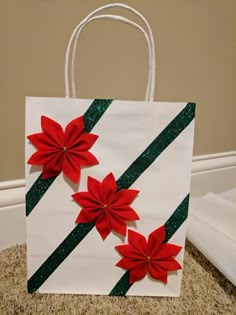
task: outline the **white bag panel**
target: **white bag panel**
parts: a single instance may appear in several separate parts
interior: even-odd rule
[[[186,105],[186,103],[156,103],[125,101],[113,101],[103,116],[90,133],[98,134],[99,138],[90,150],[99,160],[101,164],[91,167],[82,169],[79,185],[71,184],[61,173],[56,179],[43,197],[28,217],[27,221],[28,255],[28,279],[34,273],[47,258],[75,227],[75,220],[81,208],[73,201],[71,196],[75,191],[87,191],[87,175],[91,176],[101,180],[112,171],[117,180],[156,137],[177,115]],[[131,224],[141,233],[147,235],[165,222],[189,192],[189,186],[191,165],[193,122],[167,147],[167,148],[156,160],[137,180],[130,188],[141,190],[138,198],[133,202],[132,206],[140,216],[141,220]],[[114,245],[121,244],[122,239],[111,233],[104,242],[95,227],[40,288],[39,292],[57,292],[58,280],[67,275],[64,270],[68,266],[68,277],[72,274],[83,274],[85,270],[80,268],[73,262],[80,257],[88,257],[89,262],[95,258],[99,263],[105,256],[105,268],[98,271],[100,264],[94,269],[104,277],[104,270],[111,270],[111,276],[107,277],[112,279],[112,273],[118,274],[117,281],[124,272],[121,268],[108,266],[110,259],[115,259],[115,263],[121,258],[114,249]],[[84,114],[94,100],[86,100],[55,98],[27,98],[26,117],[26,135],[41,132],[40,116],[45,115],[55,120],[64,127],[73,119]],[[175,279],[173,286],[168,285],[166,295],[178,295],[182,273],[178,270],[177,275],[171,275],[170,279]],[[30,173],[31,166],[27,165],[26,171],[27,191],[38,177],[41,171]],[[177,244],[184,246],[185,230],[182,226],[172,237]],[[147,286],[140,285],[139,291],[133,291],[136,284],[130,289],[128,294],[141,295],[153,295],[145,291]],[[78,290],[76,281],[68,282],[68,293],[83,293],[81,288]],[[26,150],[26,161],[37,150],[27,141]],[[115,284],[105,281],[104,294],[108,294]],[[86,267],[86,274],[94,272]],[[158,117],[154,122],[153,117]],[[142,286],[145,289],[142,294]]]

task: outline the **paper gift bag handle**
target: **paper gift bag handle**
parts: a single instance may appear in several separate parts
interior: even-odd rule
[[[136,10],[126,5],[119,3],[112,4],[106,5],[95,10],[88,15],[74,30],[72,34],[68,44],[66,53],[65,72],[65,83],[66,97],[69,97],[69,82],[68,78],[70,49],[73,41],[75,37],[72,60],[72,86],[73,96],[75,96],[74,72],[75,52],[78,38],[80,33],[84,26],[92,20],[103,18],[111,18],[122,21],[131,25],[137,28],[144,33],[147,40],[149,51],[149,71],[147,88],[146,95],[146,100],[153,101],[154,99],[155,83],[155,48],[154,44],[153,35],[149,24],[142,14]],[[104,9],[113,7],[121,7],[127,9],[135,14],[142,19],[146,26],[148,31],[148,36],[142,27],[132,21],[120,16],[110,15],[103,15],[91,18],[92,16]]]
[[[75,92],[75,61],[77,44],[79,36],[81,32],[86,25],[92,21],[100,19],[112,19],[126,23],[140,30],[144,35],[147,41],[149,54],[149,61],[150,59],[149,66],[149,71],[148,80],[145,100],[149,100],[151,77],[151,72],[153,67],[152,58],[152,49],[150,39],[148,35],[144,29],[141,26],[130,20],[121,16],[115,15],[97,15],[99,16],[92,17],[77,29],[77,31],[74,42],[72,54],[71,70],[72,78],[72,97],[76,97]]]

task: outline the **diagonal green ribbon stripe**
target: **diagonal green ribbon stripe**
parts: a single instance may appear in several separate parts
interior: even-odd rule
[[[28,284],[28,293],[32,293],[37,290],[54,271],[75,248],[82,240],[92,229],[94,227],[94,223],[85,223],[87,224],[79,223],[66,238],[57,248],[47,259],[39,268],[35,274],[29,279]]]
[[[26,195],[26,215],[28,216],[31,212],[47,191],[57,177],[57,176],[52,177],[48,179],[44,179],[42,178],[42,174],[40,174],[40,175],[32,186],[29,190]],[[84,125],[85,123],[84,130],[86,132],[90,132],[105,112],[113,100],[111,99],[95,99],[87,110],[84,114]]]
[[[57,177],[58,176],[54,176],[48,179],[43,179],[42,176],[42,172],[29,190],[26,194],[26,215],[28,216],[40,200],[44,195],[49,188]]]
[[[189,193],[180,204],[178,207],[166,222],[165,221],[166,237],[164,243],[168,242],[168,241],[174,234],[179,228],[187,218],[188,214],[189,198]]]
[[[190,123],[193,119],[195,115],[195,103],[188,103],[186,106],[153,141],[147,148],[130,166],[123,175],[119,178],[117,182],[118,188],[122,189],[130,187],[137,179],[153,162],[167,147]]]
[[[170,217],[165,223],[166,233],[166,237],[164,243],[165,243],[170,239],[183,223],[186,219],[188,215],[189,194],[188,194]],[[129,284],[129,271],[126,271],[124,274],[111,291],[109,295],[112,296],[124,296],[128,291],[133,284]]]
[[[85,123],[84,131],[86,132],[90,132],[94,127],[103,115],[113,101],[113,99],[95,99],[87,110],[84,114],[84,125]]]
[[[129,188],[136,180],[155,160],[176,137],[187,127],[194,118],[195,104],[189,102],[186,106],[171,122],[156,138],[136,160],[130,166],[117,181],[118,189]],[[86,225],[90,225],[90,223],[81,225],[77,225],[73,230],[59,246],[54,251],[49,257],[28,281],[28,292],[31,293],[37,290],[48,278],[88,233],[88,229]],[[62,250],[63,246],[62,244],[70,243],[72,236],[70,236],[78,233],[83,236],[76,240],[73,235],[73,245],[69,251],[65,249],[65,251]],[[53,268],[51,265],[51,261],[53,261]],[[59,250],[61,255],[57,255]],[[135,171],[135,175],[131,174]],[[159,145],[161,149],[158,149]]]

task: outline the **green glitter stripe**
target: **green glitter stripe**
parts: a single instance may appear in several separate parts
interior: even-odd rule
[[[195,115],[195,103],[188,103],[186,106],[153,141],[147,148],[129,167],[122,175],[117,181],[118,189],[124,189],[130,187],[138,178],[155,160],[167,147],[190,123],[193,119]]]
[[[47,259],[34,274],[28,281],[28,293],[32,293],[38,289],[47,279],[64,260],[75,248],[92,229],[94,227],[94,223],[79,223],[66,238],[57,248]]]
[[[189,194],[188,194],[180,204],[178,207],[164,225],[165,225],[166,231],[166,238],[164,242],[164,243],[168,241],[170,239],[183,223],[186,219],[188,214]],[[126,271],[125,273],[117,283],[111,291],[109,295],[112,296],[116,295],[117,296],[122,296],[126,294],[132,285],[132,284],[129,283],[129,271]]]
[[[29,190],[26,195],[26,215],[28,216],[49,188],[56,178],[57,176],[52,177],[46,180],[42,178],[42,173],[38,178]],[[113,100],[111,99],[95,99],[87,110],[84,115],[84,125],[85,123],[84,131],[86,132],[90,132],[105,112]]]
[[[42,179],[42,174],[40,174],[40,176],[38,178],[27,193],[26,196],[26,215],[28,216],[43,196],[54,181],[55,180],[57,176],[52,177],[48,179]]]
[[[181,203],[175,211],[166,222],[165,225],[166,233],[166,237],[164,242],[168,242],[168,241],[174,234],[179,228],[187,218],[188,214],[189,198],[189,194],[188,194]]]
[[[109,296],[124,296],[130,288],[133,285],[129,283],[129,271],[126,271],[119,281],[117,283],[114,288],[113,288],[109,294]]]
[[[194,112],[195,104],[189,103],[185,108],[179,115],[177,115],[175,119],[171,122],[161,134],[166,136],[171,135],[172,141],[164,141],[162,138],[162,142],[165,142],[166,146],[167,147],[178,135],[184,129],[181,125],[181,122],[186,127],[194,117]],[[37,276],[36,278],[33,275],[29,282],[31,282],[31,287],[34,287],[33,291],[36,291],[42,283],[47,280],[47,279],[55,270],[60,264],[71,252],[66,251],[64,252],[60,249],[60,252],[63,253],[63,257],[60,255],[60,260],[58,264],[55,263],[55,269],[51,268],[50,263],[51,262],[50,257],[45,261],[43,269],[39,268],[36,272]],[[138,157],[131,166],[135,164],[136,168],[143,172],[153,161],[153,156],[152,151],[148,149],[151,145],[152,150],[156,151],[156,147],[152,144],[160,137],[158,136],[142,154],[141,153],[142,158]],[[130,172],[130,166],[117,182],[118,188],[119,189],[125,188],[129,188],[132,183],[142,174],[136,174],[136,176],[132,176],[130,173],[132,180],[128,177]],[[86,229],[86,223],[78,229],[81,229],[80,233],[84,235],[83,238],[88,233]],[[145,163],[146,168],[144,169],[142,165],[137,168],[137,160],[140,163]],[[33,282],[36,281],[31,279],[41,278],[39,286]],[[58,248],[61,248],[62,243],[54,252],[52,257],[58,257],[54,253],[57,253]],[[172,130],[173,126],[178,129],[179,133],[178,134]],[[123,181],[124,177],[126,177],[128,181],[129,185]],[[171,130],[166,132],[164,131],[171,126]],[[146,164],[144,160],[145,156],[148,161]],[[147,154],[151,154],[151,158],[148,157]],[[188,123],[184,120],[188,119]],[[154,144],[158,146],[158,142]],[[77,226],[72,232],[77,229]],[[69,236],[65,239],[69,239],[70,235]],[[171,123],[174,121],[176,122],[173,124]],[[178,121],[175,120],[179,117]],[[164,149],[163,146],[161,153]],[[175,136],[173,138],[173,132]],[[125,280],[124,276],[123,283]],[[46,264],[47,260],[49,262]],[[78,245],[80,241],[79,239]],[[125,292],[125,288],[123,291]]]
[[[95,99],[84,115],[84,125],[85,123],[84,130],[86,132],[90,132],[94,127],[99,120],[108,108],[110,104],[111,104],[113,100],[111,99]]]

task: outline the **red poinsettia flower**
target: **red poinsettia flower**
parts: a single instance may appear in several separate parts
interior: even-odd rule
[[[139,217],[135,211],[130,206],[131,202],[135,199],[139,191],[131,189],[124,189],[117,191],[117,184],[113,174],[109,173],[101,182],[92,177],[88,177],[87,188],[88,186],[88,192],[79,192],[72,195],[75,200],[82,208],[76,220],[76,223],[81,223],[96,222],[96,228],[104,240],[107,236],[113,230],[125,236],[126,234],[126,221],[138,220]]]
[[[43,132],[26,136],[38,150],[38,151],[33,154],[28,161],[28,164],[37,165],[43,165],[43,180],[57,175],[62,171],[70,180],[76,183],[79,181],[81,169],[82,166],[89,166],[98,164],[98,161],[93,154],[88,151],[97,139],[99,136],[89,133],[84,133],[84,120],[83,116],[77,118],[71,121],[66,127],[64,132],[60,124],[53,120],[45,116],[41,116],[41,124]]]
[[[182,269],[181,265],[171,256],[176,256],[180,251],[182,247],[177,245],[167,243],[163,243],[165,239],[165,227],[161,226],[149,235],[148,240],[142,235],[132,230],[128,230],[128,240],[129,244],[121,245],[116,246],[116,248],[121,255],[124,256],[116,265],[117,266],[125,269],[130,271],[129,280],[130,284],[136,281],[143,279],[147,273],[153,278],[161,281],[167,284],[167,275],[168,271],[172,271]]]

